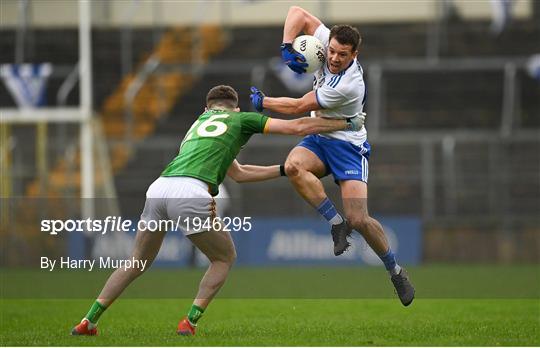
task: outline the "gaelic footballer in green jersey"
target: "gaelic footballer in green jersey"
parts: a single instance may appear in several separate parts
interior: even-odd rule
[[[211,109],[202,114],[192,125],[181,144],[179,153],[160,175],[167,177],[174,176],[186,176],[200,179],[210,185],[210,193],[215,196],[218,192],[218,186],[224,179],[229,168],[241,149],[254,133],[263,133],[269,118],[261,114],[249,112],[240,112]]]
[[[190,216],[211,217],[215,202],[212,196],[216,194],[218,185],[222,182],[226,174],[237,182],[260,181],[280,177],[280,165],[268,166],[240,165],[235,158],[242,147],[254,133],[269,133],[302,135],[348,129],[354,131],[363,127],[364,115],[348,121],[305,117],[293,120],[272,119],[261,114],[238,112],[238,96],[235,90],[228,86],[216,86],[207,94],[207,111],[197,119],[184,138],[178,155],[165,169],[160,177],[151,184],[147,192],[145,206],[141,217],[142,221],[167,219],[176,221],[181,217]],[[196,231],[183,229],[184,233],[190,240],[210,261],[209,267],[200,283],[198,292],[189,312],[178,324],[177,334],[193,336],[198,321],[209,304],[224,283],[237,254],[230,234],[226,231],[209,229]],[[161,247],[166,231],[138,230],[131,258],[142,261],[138,263],[133,262],[133,268],[119,268],[110,276],[98,297],[84,318],[72,331],[72,335],[97,335],[97,322],[103,313],[132,281],[148,269]],[[135,268],[145,260],[148,267]]]

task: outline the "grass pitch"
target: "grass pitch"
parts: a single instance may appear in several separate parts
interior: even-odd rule
[[[191,345],[204,346],[291,346],[300,345],[304,346],[431,345],[464,345],[468,346],[485,345],[491,346],[506,345],[515,346],[540,344],[539,331],[539,304],[537,300],[472,300],[468,299],[428,300],[419,299],[409,308],[404,308],[395,300],[383,299],[331,300],[283,299],[245,300],[217,299],[200,320],[196,337],[180,337],[175,334],[176,323],[190,305],[191,300],[173,300],[127,299],[118,301],[100,320],[98,337],[70,337],[69,332],[89,306],[90,300],[11,300],[2,302],[2,345],[77,346],[177,346]]]
[[[273,283],[291,280],[288,275],[294,270],[278,269],[233,269],[234,275],[200,321],[196,337],[180,337],[175,334],[176,324],[187,311],[191,303],[191,298],[163,298],[172,290],[161,287],[172,287],[175,281],[181,287],[197,288],[192,283],[203,271],[166,270],[152,271],[138,280],[129,291],[102,316],[99,326],[100,335],[96,337],[70,337],[70,330],[87,311],[95,295],[86,298],[85,288],[100,288],[108,273],[92,275],[86,273],[87,282],[79,281],[80,273],[66,272],[64,282],[71,296],[54,299],[53,294],[45,292],[58,285],[56,278],[50,285],[43,278],[40,283],[35,280],[44,275],[33,271],[2,271],[2,300],[0,305],[1,345],[58,346],[257,346],[316,346],[455,345],[482,346],[515,345],[540,346],[540,287],[538,266],[510,267],[492,267],[441,266],[410,268],[409,272],[417,288],[417,298],[410,307],[404,308],[392,294],[390,283],[381,269],[360,268],[330,269],[296,269],[296,287],[282,283],[287,292],[277,293],[273,299],[256,287],[245,289],[248,284],[254,284],[253,273],[262,273],[273,279]],[[353,279],[340,285],[332,277],[330,287],[327,280],[319,283],[320,289],[314,288],[317,281],[328,277],[328,271],[336,278]],[[365,289],[358,297],[327,296],[332,286],[335,291],[349,295],[355,290]],[[34,294],[48,295],[41,298],[27,298],[33,294],[27,287],[34,288]],[[485,274],[477,282],[471,274]],[[24,280],[35,276],[33,286]],[[67,287],[69,280],[78,283],[72,287]],[[304,296],[306,292],[314,295],[311,299]],[[152,294],[164,295],[159,298],[152,298]],[[78,288],[81,293],[71,293]],[[372,281],[365,281],[373,275]]]

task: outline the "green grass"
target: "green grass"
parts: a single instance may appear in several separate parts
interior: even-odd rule
[[[539,316],[538,300],[427,300],[419,299],[409,308],[403,308],[395,299],[331,300],[281,299],[250,300],[217,299],[200,320],[197,336],[193,338],[180,337],[175,334],[176,322],[187,311],[190,300],[144,299],[128,299],[118,301],[100,320],[100,335],[96,337],[69,337],[70,329],[86,311],[91,301],[85,300],[2,300],[2,345],[77,346],[124,346],[162,346],[185,345],[214,346],[289,346],[300,345],[304,346],[427,345],[486,345],[490,346],[507,345],[540,345]]]
[[[1,270],[0,339],[2,346],[167,346],[186,345],[209,346],[327,346],[404,345],[533,346],[540,346],[540,274],[538,266],[463,266],[425,266],[408,269],[417,289],[417,298],[410,307],[404,308],[393,295],[390,283],[381,268],[281,268],[235,269],[223,290],[204,315],[195,338],[178,337],[175,332],[177,322],[188,310],[202,270],[152,270],[139,279],[101,318],[98,337],[70,337],[69,331],[87,311],[108,272],[45,272],[25,270]]]

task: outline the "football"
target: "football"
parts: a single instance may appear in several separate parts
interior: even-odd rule
[[[321,41],[315,37],[310,35],[303,35],[298,37],[293,41],[292,45],[295,50],[300,53],[303,54],[306,59],[306,63],[308,63],[308,67],[306,69],[306,73],[312,73],[321,68],[324,63],[326,59],[325,53],[325,49]]]

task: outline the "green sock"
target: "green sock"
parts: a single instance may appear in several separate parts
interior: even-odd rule
[[[92,306],[91,307],[89,311],[86,315],[85,318],[87,318],[91,323],[96,324],[102,314],[106,309],[106,307],[104,306],[96,300]]]
[[[188,320],[189,320],[191,324],[196,325],[198,321],[204,312],[204,309],[194,304],[193,304],[188,314]]]

